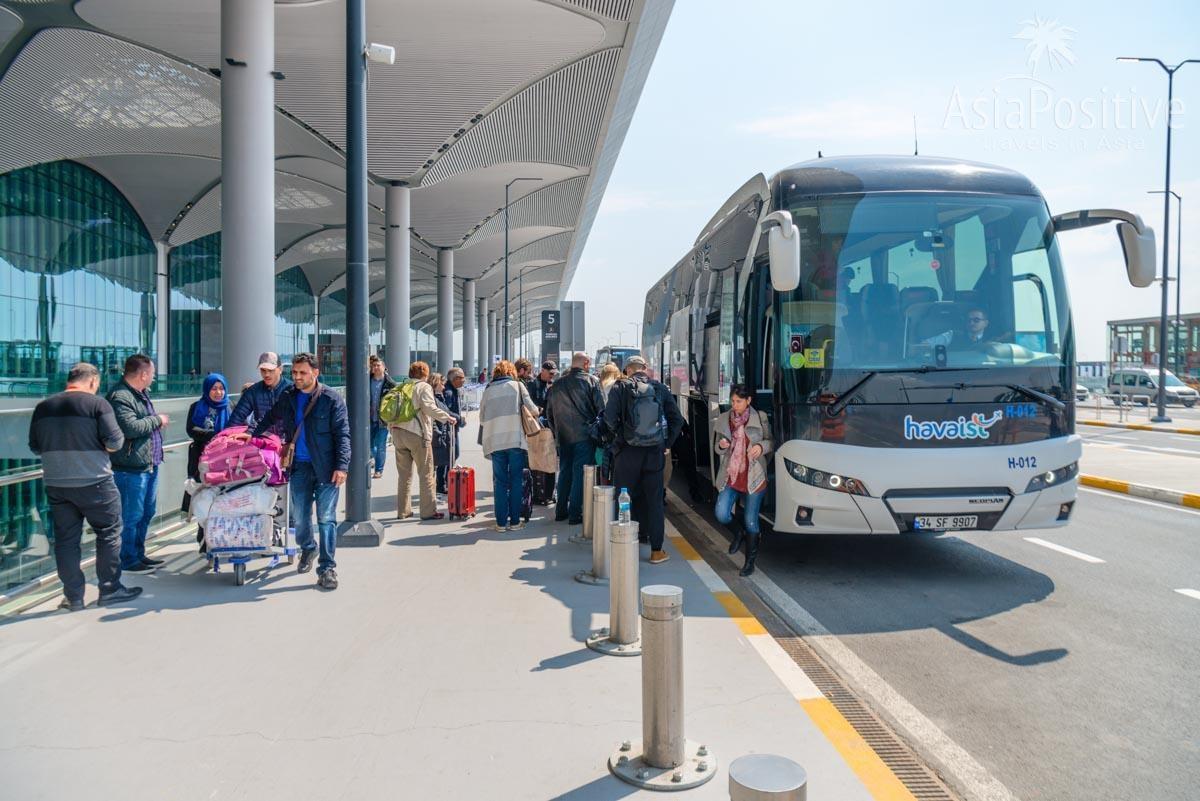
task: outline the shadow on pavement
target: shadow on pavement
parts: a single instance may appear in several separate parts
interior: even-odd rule
[[[1024,605],[1045,602],[1054,591],[1054,582],[1046,575],[954,536],[884,535],[811,535],[769,532],[764,538],[758,566],[834,635],[870,634],[923,629],[937,630],[963,646],[995,660],[1019,667],[1039,665],[1063,659],[1069,652],[1064,648],[1051,648],[1020,654],[1007,652],[960,628],[961,624],[1001,615]],[[711,506],[687,504],[728,539],[730,532],[713,518]],[[686,497],[686,484],[676,481],[672,487],[680,498]]]

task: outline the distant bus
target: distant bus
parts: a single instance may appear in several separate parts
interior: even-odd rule
[[[744,383],[769,421],[775,444],[763,514],[777,531],[857,534],[923,531],[1028,529],[1066,525],[1075,504],[1081,443],[1075,432],[1075,358],[1073,325],[1057,238],[1064,231],[1115,222],[1131,284],[1146,287],[1154,280],[1154,233],[1131,213],[1107,209],[1053,215],[1032,181],[1009,169],[950,159],[884,156],[817,159],[745,183],[714,216],[683,257],[646,295],[642,341],[649,366],[671,387],[688,422],[675,453],[706,482],[714,483],[717,463],[711,432],[714,419],[728,407],[731,385]],[[1091,271],[1090,283],[1110,282],[1112,277]]]
[[[592,368],[598,372],[606,364],[610,362],[614,363],[619,369],[624,369],[625,361],[630,357],[636,355],[641,355],[641,349],[634,347],[608,346],[598,350]]]

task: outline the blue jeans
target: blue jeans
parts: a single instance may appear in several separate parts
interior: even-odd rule
[[[381,423],[372,422],[371,426],[370,437],[370,442],[371,454],[374,461],[374,472],[383,472],[386,459],[388,431],[388,427]]]
[[[715,508],[715,517],[723,524],[729,524],[733,518],[734,504],[739,497],[743,499],[744,509],[744,525],[746,532],[756,536],[759,532],[759,512],[766,493],[766,488],[757,493],[743,493],[733,489],[727,485],[718,495]]]
[[[519,447],[496,451],[491,454],[496,518],[497,525],[504,526],[515,525],[520,522],[523,500],[523,474],[527,464],[527,452]]]
[[[318,576],[336,565],[334,558],[336,543],[336,512],[340,489],[333,484],[318,481],[312,464],[308,462],[296,462],[292,469],[289,480],[291,496],[291,510],[295,521],[296,543],[304,552],[320,547],[317,569]],[[312,513],[314,501],[320,538],[319,545],[315,543],[312,528]]]
[[[120,552],[122,569],[130,569],[141,563],[146,557],[145,544],[149,526],[155,514],[158,478],[158,468],[144,472],[113,471],[114,480],[121,498],[121,512],[123,527]]]
[[[556,517],[561,518],[566,517],[570,523],[579,523],[582,519],[583,495],[583,485],[582,474],[584,466],[594,461],[595,447],[590,441],[585,441],[568,444],[560,443],[558,453],[560,470],[558,479]]]

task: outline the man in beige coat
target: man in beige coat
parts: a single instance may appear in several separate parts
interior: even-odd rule
[[[414,383],[413,399],[416,415],[412,420],[391,426],[398,472],[397,518],[404,519],[412,515],[412,505],[410,485],[414,464],[418,479],[420,516],[423,521],[441,519],[445,516],[437,510],[435,495],[435,470],[432,449],[433,421],[457,424],[457,417],[437,407],[432,386],[428,382],[430,371],[428,364],[422,361],[414,361],[409,368],[409,381]]]

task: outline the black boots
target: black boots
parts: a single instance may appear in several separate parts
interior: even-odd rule
[[[731,555],[737,554],[740,550],[744,540],[744,529],[739,525],[735,525],[735,529],[732,541],[728,549],[728,553]]]
[[[755,570],[755,562],[758,554],[760,538],[760,534],[747,534],[747,546],[745,563],[739,574],[741,577],[747,577],[753,574]]]

